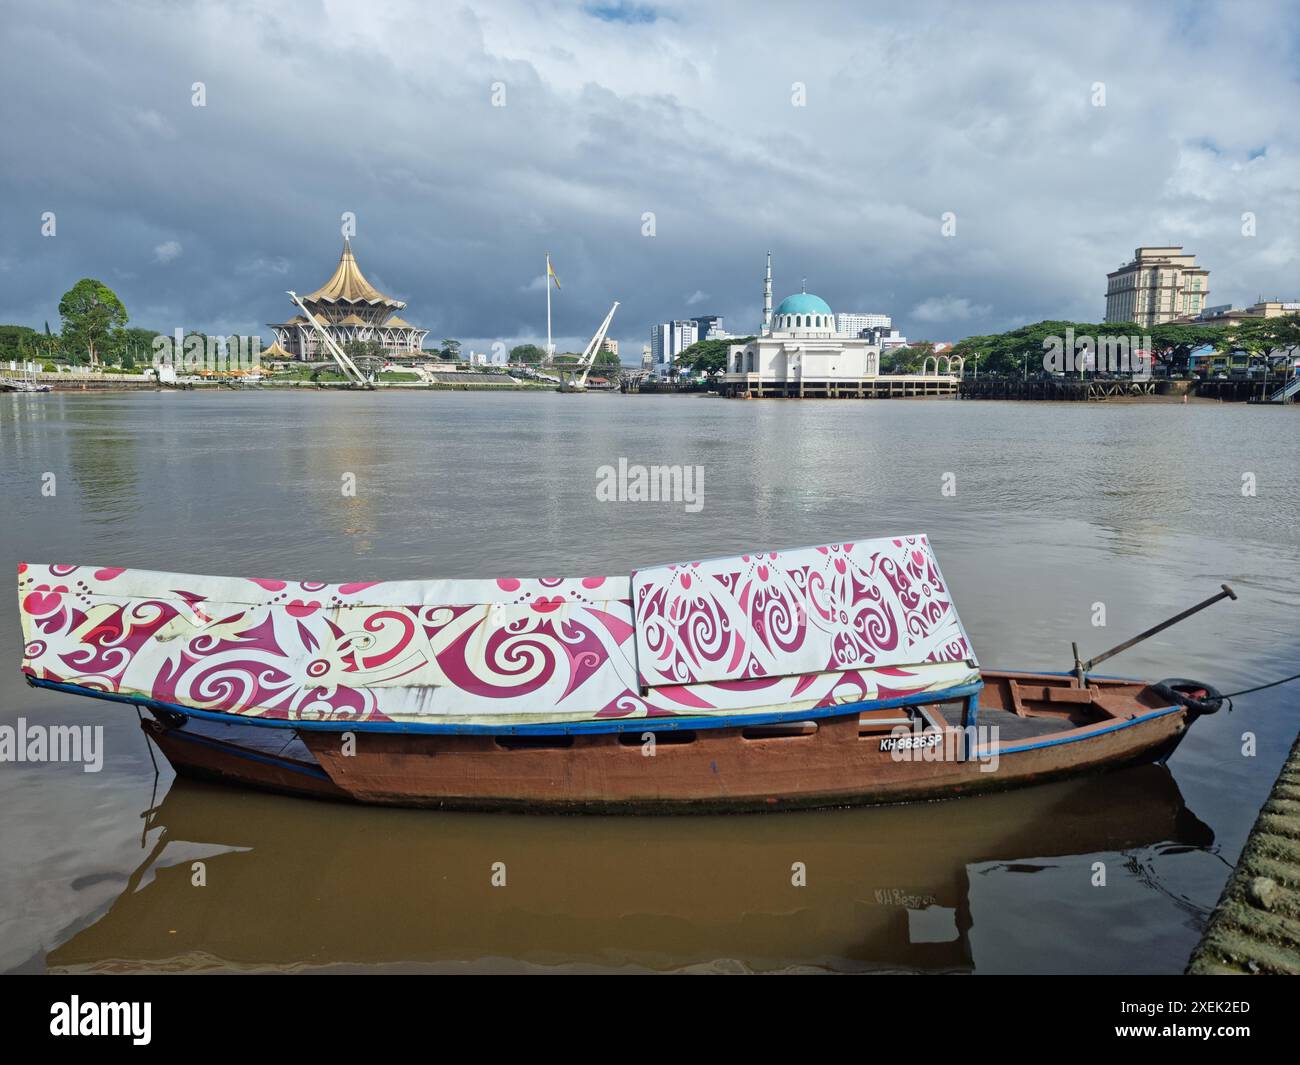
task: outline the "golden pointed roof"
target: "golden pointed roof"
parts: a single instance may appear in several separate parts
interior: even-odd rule
[[[278,339],[268,347],[261,349],[260,354],[262,358],[283,359],[288,359],[294,357],[279,345]]]
[[[416,328],[395,314],[382,323],[384,327],[389,328],[412,329]]]
[[[338,321],[336,324],[346,326],[363,326],[367,324],[365,321],[354,313],[350,313]]]
[[[361,272],[351,249],[349,241],[346,237],[339,263],[333,275],[322,287],[304,298],[304,302],[364,302],[370,304],[381,304],[394,308],[404,308],[405,303],[390,298],[381,293],[370,284]]]

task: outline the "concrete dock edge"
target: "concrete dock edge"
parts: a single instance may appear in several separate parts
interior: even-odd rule
[[[1188,975],[1255,974],[1300,974],[1300,736],[1296,740],[1252,830],[1242,853],[1187,967]]]

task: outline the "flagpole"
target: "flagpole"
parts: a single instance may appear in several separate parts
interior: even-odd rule
[[[548,361],[553,358],[551,314],[551,270],[548,253],[546,257],[546,270],[544,276],[544,283],[546,288],[547,298],[547,348],[546,352]]]

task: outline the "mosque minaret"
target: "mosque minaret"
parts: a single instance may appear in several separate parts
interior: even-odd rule
[[[774,311],[772,305],[772,265],[769,251],[764,283],[763,322],[761,333],[747,343],[729,347],[727,383],[742,390],[789,392],[801,392],[807,383],[822,387],[879,377],[880,349],[867,338],[839,336],[831,306],[822,298],[804,289],[783,299]]]

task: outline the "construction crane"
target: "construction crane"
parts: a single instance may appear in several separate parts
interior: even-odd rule
[[[594,362],[595,355],[599,350],[619,304],[616,300],[600,326],[587,345],[575,366],[569,372],[571,376],[568,381],[562,380],[559,391],[564,392],[582,392],[586,390],[587,379]]]
[[[288,294],[320,336],[342,372],[355,386],[365,389],[374,389],[374,382],[364,375],[349,356],[343,351],[315,317],[310,312],[295,292],[288,289]]]

